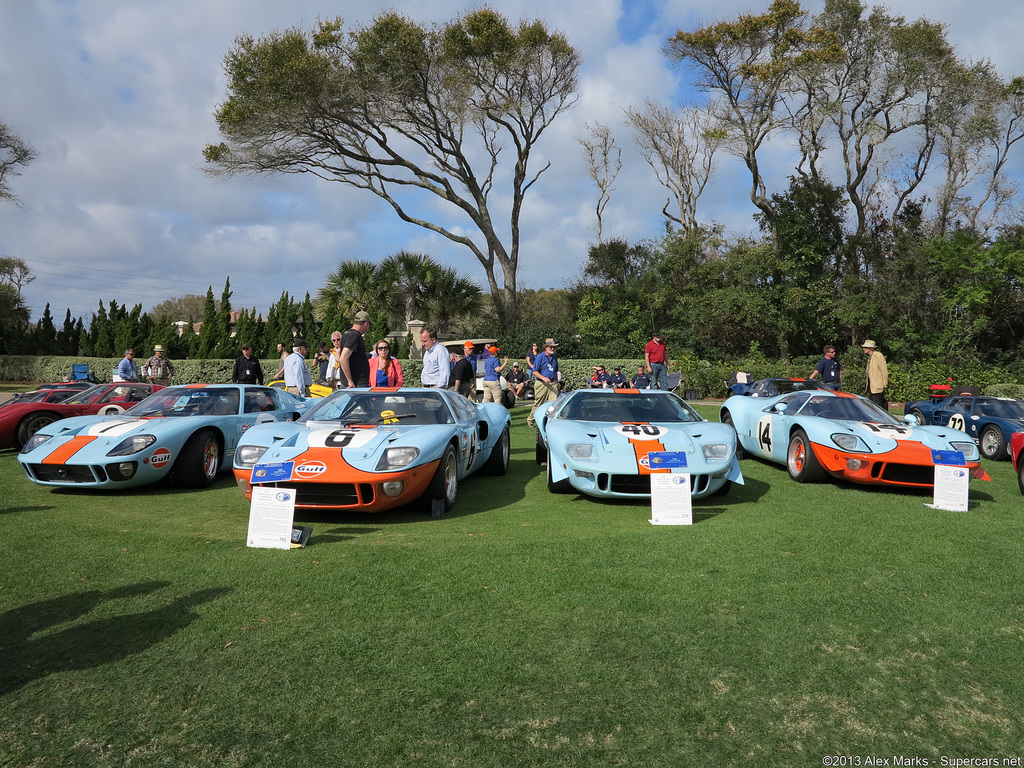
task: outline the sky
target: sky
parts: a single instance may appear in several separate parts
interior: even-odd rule
[[[217,298],[230,276],[233,308],[254,307],[262,313],[286,291],[300,301],[308,291],[314,297],[326,274],[350,258],[378,261],[403,249],[428,255],[486,286],[483,269],[467,249],[396,217],[391,207],[370,193],[303,175],[213,178],[203,172],[202,148],[220,139],[212,113],[227,95],[222,61],[238,34],[261,35],[341,15],[349,29],[370,23],[378,12],[394,8],[420,22],[445,22],[467,10],[472,4],[445,0],[413,0],[399,4],[365,0],[174,0],[0,0],[0,119],[35,148],[38,158],[11,183],[22,204],[0,204],[0,255],[24,260],[37,278],[22,291],[36,321],[48,302],[59,327],[66,309],[88,322],[102,300],[149,309],[165,299],[212,290]],[[566,34],[583,55],[578,104],[556,120],[538,145],[533,165],[552,164],[529,192],[521,221],[520,288],[560,288],[579,274],[590,244],[596,242],[594,208],[597,196],[578,140],[595,121],[611,126],[624,163],[604,216],[604,236],[636,241],[662,233],[665,192],[635,148],[623,121],[623,109],[649,99],[675,105],[689,90],[690,73],[668,64],[661,47],[674,32],[765,10],[769,3],[723,0],[504,0],[495,6],[512,21],[537,18]],[[1003,77],[1024,74],[1024,11],[1012,0],[892,0],[886,7],[912,20],[922,16],[947,25],[949,38],[963,58],[993,60]],[[719,172],[699,202],[699,219],[721,223],[732,233],[755,232],[747,178],[737,159],[721,158]],[[768,164],[769,191],[784,190],[792,163]],[[805,1],[804,7],[816,13],[821,3]]]

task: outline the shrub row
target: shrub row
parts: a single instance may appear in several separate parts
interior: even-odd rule
[[[929,384],[970,385],[980,387],[983,393],[1024,399],[1024,386],[1005,369],[965,364],[951,365],[937,360],[924,360],[908,365],[889,363],[889,398],[895,402],[929,398]],[[724,398],[728,393],[726,382],[739,370],[752,374],[754,379],[772,377],[807,377],[814,368],[818,358],[798,358],[789,363],[758,358],[727,362],[712,362],[684,356],[671,361],[671,370],[682,374],[682,389],[697,390],[701,398]],[[0,381],[55,382],[70,374],[74,363],[87,363],[96,379],[109,382],[120,358],[0,356]],[[175,384],[230,382],[233,360],[206,360],[175,360]],[[610,370],[618,364],[629,379],[643,360],[626,358],[611,360],[559,359],[564,389],[586,388],[594,365],[603,364]],[[844,365],[843,389],[863,394],[865,380],[863,364]],[[422,365],[420,361],[403,360],[404,380],[410,385],[418,383]],[[265,375],[270,376],[279,368],[279,359],[261,360]]]

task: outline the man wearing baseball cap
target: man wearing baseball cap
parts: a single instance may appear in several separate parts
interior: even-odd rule
[[[372,322],[370,315],[364,311],[360,311],[355,314],[352,327],[341,338],[340,367],[348,387],[369,387],[370,368],[364,340],[364,335],[369,329]]]

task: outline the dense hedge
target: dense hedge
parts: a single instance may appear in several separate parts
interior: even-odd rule
[[[961,364],[954,366],[935,360],[926,360],[908,365],[889,363],[889,398],[895,402],[929,398],[929,384],[943,383],[978,386],[987,394],[1016,397],[1024,397],[1024,386],[1005,369]],[[711,362],[688,357],[670,359],[670,370],[682,372],[682,389],[696,389],[701,398],[724,398],[727,394],[726,382],[739,370],[749,373],[755,378],[776,377],[807,377],[814,368],[818,358],[798,358],[789,363],[758,358],[727,362]],[[0,356],[0,381],[50,382],[60,380],[71,371],[73,363],[87,363],[98,381],[109,381],[120,358],[95,358],[28,356]],[[233,360],[174,360],[176,384],[230,382]],[[605,360],[584,360],[559,358],[564,389],[586,388],[594,364],[603,364],[610,370],[619,364],[629,379],[643,361],[636,358]],[[857,349],[844,354],[844,390],[863,393],[865,356]],[[422,366],[421,361],[402,360],[404,380],[410,385],[418,383]],[[280,367],[279,359],[261,360],[265,375],[269,377]]]

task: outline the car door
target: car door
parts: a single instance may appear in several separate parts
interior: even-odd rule
[[[448,404],[455,415],[455,425],[459,449],[458,457],[459,467],[459,476],[463,477],[473,472],[480,461],[481,444],[478,412],[476,406],[464,397],[455,393],[443,392],[442,399]]]
[[[934,423],[939,426],[943,426],[967,432],[973,398],[967,397],[953,397],[946,400],[936,412]],[[976,436],[973,431],[968,433]]]
[[[785,460],[788,447],[789,434],[792,422],[797,412],[810,396],[807,392],[797,392],[780,399],[762,411],[755,426],[754,435],[756,443],[754,453],[772,461],[780,462]]]

